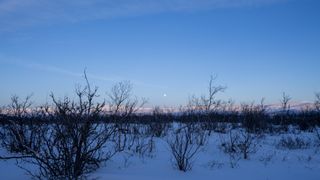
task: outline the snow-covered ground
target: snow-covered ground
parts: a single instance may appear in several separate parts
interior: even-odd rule
[[[226,136],[221,134],[215,133],[210,136],[208,144],[201,150],[194,160],[194,165],[191,171],[185,172],[181,172],[174,168],[172,164],[172,160],[169,148],[164,138],[158,138],[155,140],[156,144],[156,151],[148,157],[143,157],[132,156],[127,153],[123,153],[119,154],[92,175],[90,178],[106,179],[113,180],[166,180],[188,180],[219,179],[227,180],[235,179],[258,180],[302,180],[320,180],[320,148],[316,144],[314,134],[305,132],[301,133],[291,134],[272,135],[268,134],[260,140],[256,153],[251,154],[248,160],[241,159],[232,162],[234,167],[231,167],[230,159],[228,155],[223,152],[219,146],[221,143],[221,137]],[[0,179],[8,179],[13,180],[30,179],[23,170],[15,166],[15,160],[9,160],[7,161],[0,161]],[[284,148],[279,148],[277,145],[282,137],[288,136],[295,137],[300,137],[311,143],[302,149],[291,150]]]

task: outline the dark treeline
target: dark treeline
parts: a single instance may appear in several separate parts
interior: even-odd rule
[[[108,100],[101,102],[96,102],[98,95],[98,89],[91,86],[85,73],[86,86],[82,87],[77,87],[75,91],[76,99],[65,97],[61,99],[56,98],[54,94],[51,94],[52,105],[46,105],[33,109],[29,96],[22,100],[15,96],[11,98],[12,103],[0,111],[0,133],[1,147],[8,153],[0,156],[2,160],[16,159],[19,167],[24,169],[35,179],[84,179],[115,155],[124,151],[129,151],[140,156],[151,155],[155,148],[154,138],[165,138],[175,160],[175,167],[182,171],[186,171],[192,169],[191,160],[199,151],[200,147],[204,146],[208,137],[214,132],[223,133],[230,133],[231,143],[223,143],[226,152],[231,155],[236,151],[242,153],[246,160],[256,144],[254,143],[258,134],[267,133],[278,133],[287,132],[292,125],[303,131],[313,131],[319,136],[318,126],[320,126],[320,95],[316,93],[316,99],[313,106],[299,111],[290,110],[290,97],[284,94],[281,101],[282,107],[276,111],[271,112],[262,100],[260,104],[241,104],[238,108],[231,102],[225,102],[218,100],[216,95],[224,91],[226,87],[213,84],[216,77],[211,77],[208,88],[208,94],[200,97],[191,97],[187,106],[181,108],[177,111],[165,110],[157,107],[147,114],[139,112],[146,102],[145,98],[139,99],[132,94],[132,85],[128,82],[121,82],[112,87],[108,96]],[[243,129],[240,134],[232,134],[231,130],[236,128]],[[32,164],[38,171],[31,170],[26,164]]]
[[[183,112],[185,111],[177,112],[157,112],[157,114],[153,113],[134,113],[124,117],[121,115],[111,115],[107,113],[102,113],[96,116],[91,122],[94,123],[129,123],[138,124],[161,123],[171,123],[175,122],[182,123],[224,123],[239,124],[244,127],[253,128],[257,130],[266,130],[270,128],[280,126],[284,129],[290,125],[297,126],[302,130],[307,130],[320,125],[320,111],[314,109],[310,109],[295,111],[290,111],[286,113],[279,111],[271,113],[266,111],[266,109],[260,110],[258,111],[254,109],[246,109],[241,111],[205,112]],[[49,113],[43,114],[35,112],[31,112],[22,117],[12,114],[4,113],[0,114],[0,121],[1,125],[8,124],[13,122],[25,124],[35,123],[42,124],[59,123],[60,117],[53,113]]]

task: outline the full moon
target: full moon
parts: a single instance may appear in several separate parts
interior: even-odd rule
[[[163,97],[166,97],[168,95],[165,93],[164,92]]]

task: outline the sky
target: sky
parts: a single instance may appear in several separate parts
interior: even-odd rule
[[[185,104],[191,95],[200,95],[206,93],[210,75],[217,74],[216,84],[227,86],[227,90],[218,97],[225,100],[232,99],[238,103],[257,101],[264,97],[267,103],[278,103],[284,91],[297,102],[313,102],[314,93],[320,91],[320,0],[103,0],[0,0],[0,106],[10,103],[10,96],[16,94],[22,97],[32,93],[34,101],[40,104],[51,100],[48,95],[52,92],[60,97],[73,95],[75,85],[84,83],[83,72],[86,69],[90,82],[99,88],[100,99],[106,98],[111,86],[120,81],[129,80],[133,85],[134,94],[148,99],[148,106],[176,106]]]

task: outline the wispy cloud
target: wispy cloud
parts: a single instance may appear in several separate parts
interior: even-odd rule
[[[29,62],[24,60],[14,59],[10,58],[9,60],[7,57],[7,60],[1,59],[0,60],[0,64],[8,64],[24,68],[33,70],[46,72],[49,73],[60,74],[73,77],[80,78],[84,76],[83,72],[78,72],[72,71],[67,69],[52,65],[44,64],[33,62]],[[104,76],[96,75],[98,74],[87,73],[88,77],[95,80],[105,81],[116,82],[124,80],[123,78],[117,77],[113,77],[109,78]]]
[[[146,14],[163,12],[192,11],[206,9],[251,6],[262,5],[284,1],[289,1],[287,0],[53,0],[2,0],[0,3],[0,30],[7,30],[11,28],[39,24],[53,24],[63,22],[75,22],[96,19],[102,19],[114,17]]]
[[[25,61],[17,59],[8,58],[7,57],[5,61],[3,57],[2,59],[0,55],[0,64],[8,64],[25,68],[38,71],[42,71],[48,73],[60,74],[63,75],[71,77],[79,78],[83,78],[84,76],[83,72],[77,72],[66,69],[56,66],[51,65],[32,62]],[[149,88],[157,88],[166,89],[167,87],[157,85],[143,82],[143,81],[132,79],[126,79],[122,77],[116,76],[104,76],[92,73],[90,73],[90,71],[86,73],[89,79],[114,83],[126,80],[128,80],[135,85],[141,86]]]

